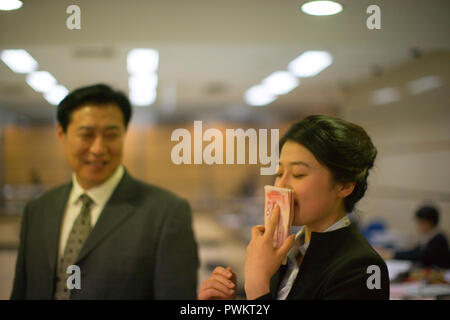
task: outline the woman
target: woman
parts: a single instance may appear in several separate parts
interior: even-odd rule
[[[252,227],[252,238],[247,248],[244,271],[245,289],[247,299],[389,299],[389,281],[387,268],[384,262],[350,222],[346,214],[354,209],[354,204],[363,197],[367,187],[367,177],[377,155],[377,151],[366,132],[361,127],[340,119],[322,115],[316,115],[308,117],[292,126],[280,141],[280,162],[274,186],[294,189],[294,225],[304,227],[295,235],[289,236],[277,251],[272,245],[273,234],[279,217],[279,207],[273,209],[267,230],[262,226]],[[198,299],[235,299],[236,277],[231,268],[217,267],[208,279],[204,281],[199,291]],[[281,264],[287,254],[287,265]]]

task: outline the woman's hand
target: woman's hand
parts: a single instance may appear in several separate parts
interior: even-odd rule
[[[222,267],[216,267],[210,277],[203,282],[199,290],[198,297],[199,300],[210,300],[214,299],[227,300],[234,300],[236,297],[236,275],[229,266],[225,269]]]
[[[291,235],[287,238],[279,249],[273,249],[273,240],[275,231],[279,220],[280,210],[277,204],[272,210],[266,231],[264,226],[254,226],[252,229],[252,238],[247,248],[244,272],[245,270],[245,291],[248,299],[255,299],[270,292],[270,280],[280,266],[282,261],[292,246],[294,242],[295,235]]]

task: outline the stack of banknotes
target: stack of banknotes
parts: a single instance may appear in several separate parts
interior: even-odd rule
[[[290,228],[292,224],[294,212],[294,195],[293,191],[294,190],[267,185],[264,187],[265,191],[265,199],[264,222],[265,227],[267,228],[267,224],[269,220],[270,215],[275,204],[279,204],[278,205],[280,209],[280,214],[278,223],[277,227],[275,231],[273,242],[274,248],[278,249],[283,243],[285,239],[289,236],[290,232]]]

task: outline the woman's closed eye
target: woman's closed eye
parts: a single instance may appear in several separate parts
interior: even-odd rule
[[[301,178],[307,175],[305,174],[291,174],[293,178],[297,178],[295,179]],[[277,173],[276,176],[277,178],[281,178],[284,174],[285,173]]]

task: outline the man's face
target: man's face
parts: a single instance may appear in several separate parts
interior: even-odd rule
[[[424,219],[417,219],[416,217],[416,223],[419,233],[425,234],[429,232],[434,228],[433,224],[428,221]]]
[[[60,126],[58,126],[58,136],[64,147],[66,156],[71,167],[75,173],[79,184],[86,190],[101,184],[108,179],[122,162],[123,145],[126,128],[125,128],[123,114],[117,105],[113,104],[107,104],[101,106],[88,104],[73,111],[71,115],[69,124],[65,134]]]

